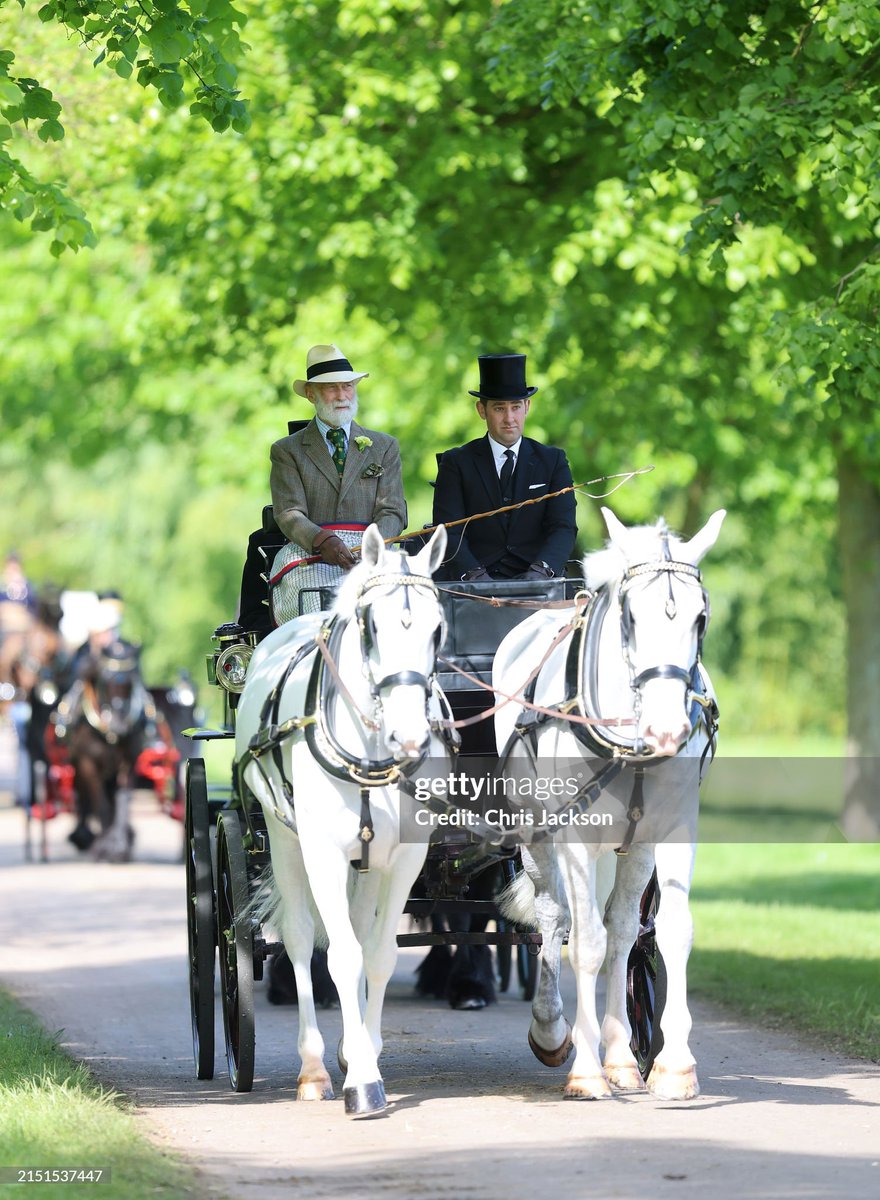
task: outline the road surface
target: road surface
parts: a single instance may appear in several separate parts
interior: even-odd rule
[[[50,863],[25,863],[22,846],[23,814],[0,809],[0,979],[53,1030],[63,1029],[62,1044],[103,1080],[133,1097],[143,1129],[159,1144],[183,1153],[199,1170],[205,1197],[317,1200],[357,1197],[421,1197],[425,1200],[516,1200],[534,1197],[761,1197],[802,1200],[880,1196],[880,1075],[873,1065],[837,1058],[781,1033],[757,1031],[736,1019],[695,1003],[693,1041],[703,1093],[696,1101],[678,1105],[638,1095],[595,1104],[561,1100],[564,1071],[542,1068],[527,1049],[528,1006],[511,994],[485,1012],[460,1013],[413,997],[412,981],[420,951],[402,953],[386,1007],[383,1071],[391,1107],[383,1117],[354,1123],[343,1116],[342,1103],[295,1103],[296,1010],[269,1006],[262,983],[257,985],[257,1071],[253,1093],[235,1096],[227,1087],[219,1022],[216,1079],[200,1082],[193,1077],[186,963],[185,906],[180,827],[142,802],[136,810],[136,862],[122,866],[91,863],[66,843],[69,817],[50,824]],[[322,1016],[326,1045],[335,1049],[340,1033],[339,1012]],[[340,1095],[338,1070],[329,1065]]]

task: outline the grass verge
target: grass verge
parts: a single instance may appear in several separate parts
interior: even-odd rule
[[[8,994],[0,990],[0,1165],[4,1168],[101,1168],[110,1174],[110,1181],[101,1183],[96,1193],[94,1183],[40,1183],[39,1194],[45,1199],[95,1193],[103,1200],[129,1200],[133,1197],[158,1196],[173,1200],[200,1194],[193,1171],[143,1138],[123,1097],[101,1087],[82,1064],[74,1063],[35,1019]],[[0,1184],[0,1195],[13,1195],[14,1184]]]
[[[688,970],[689,991],[724,1004],[761,1024],[781,1027],[814,1036],[828,1049],[880,1062],[880,846],[863,844],[794,845],[737,845],[701,844],[698,850],[691,905],[695,923],[695,942]]]

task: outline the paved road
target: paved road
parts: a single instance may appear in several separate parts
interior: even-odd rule
[[[63,1029],[62,1043],[102,1079],[129,1093],[153,1139],[186,1155],[202,1172],[205,1196],[334,1200],[377,1196],[456,1200],[517,1200],[534,1197],[760,1197],[804,1200],[880,1196],[880,1078],[875,1067],[823,1054],[780,1034],[759,1032],[697,1004],[693,1040],[704,1094],[681,1106],[641,1096],[597,1104],[561,1101],[564,1071],[548,1071],[533,1059],[526,1045],[527,1005],[510,995],[489,1011],[462,1014],[412,997],[412,972],[420,952],[403,953],[388,999],[383,1070],[392,1106],[385,1117],[366,1122],[347,1122],[338,1103],[307,1105],[294,1102],[296,1021],[292,1010],[269,1007],[260,984],[257,997],[257,1077],[253,1093],[239,1096],[228,1091],[219,1049],[215,1082],[193,1079],[189,1022],[180,827],[146,808],[137,812],[137,862],[123,867],[80,860],[66,843],[62,818],[50,826],[52,862],[28,864],[22,859],[22,813],[0,810],[0,979],[53,1029]],[[338,1011],[323,1021],[327,1045],[335,1047],[340,1032]]]

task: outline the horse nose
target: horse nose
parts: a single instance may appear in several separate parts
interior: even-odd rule
[[[414,760],[420,757],[427,747],[429,736],[419,743],[413,739],[404,740],[395,730],[389,736],[389,741],[396,750],[396,758]]]
[[[643,739],[646,747],[658,756],[675,756],[686,738],[689,728],[688,723],[683,723],[677,732],[665,730],[656,730],[650,725],[644,730]]]

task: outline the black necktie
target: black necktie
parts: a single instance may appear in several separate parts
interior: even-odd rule
[[[510,503],[512,498],[512,477],[514,472],[515,462],[513,450],[509,448],[504,451],[505,461],[501,469],[499,478],[503,504]]]

